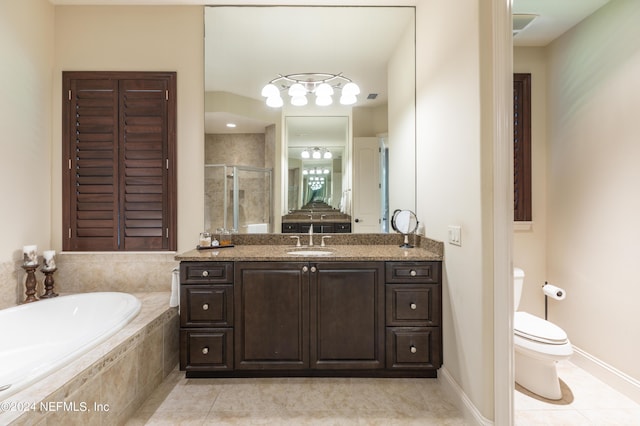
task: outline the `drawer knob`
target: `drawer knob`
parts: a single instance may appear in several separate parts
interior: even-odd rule
[[[207,355],[209,351],[209,348],[208,347],[204,347],[202,350],[202,354]]]
[[[318,269],[314,266],[312,266],[310,270],[311,270],[312,273],[315,273],[317,270]]]
[[[417,352],[417,348],[413,345],[411,345],[410,350],[411,353],[415,354]]]
[[[410,305],[410,309],[412,310],[416,310],[417,309],[417,305],[415,303],[411,303]]]
[[[206,303],[202,305],[202,309],[205,311],[207,311],[209,309],[209,305]]]
[[[415,277],[417,274],[416,270],[410,270],[410,276]]]
[[[202,276],[204,277],[208,277],[209,276],[209,272],[205,270],[205,271],[202,272]]]
[[[302,271],[304,273],[308,272],[308,270],[309,270],[307,266],[303,266]]]

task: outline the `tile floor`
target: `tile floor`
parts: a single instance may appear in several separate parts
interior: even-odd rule
[[[618,392],[590,374],[568,361],[558,363],[558,373],[560,377],[563,397],[560,401],[550,401],[532,394],[525,389],[517,385],[514,397],[515,419],[515,426],[552,425],[571,425],[618,426],[622,425],[633,426],[640,426],[640,405]]]
[[[183,373],[175,369],[128,422],[128,426],[151,425],[302,425],[465,425],[462,415],[446,397],[438,380],[422,379],[290,378],[244,379],[185,379]],[[552,402],[536,396],[517,385],[514,397],[516,426],[554,425],[640,426],[640,405],[614,390],[583,370],[568,362],[561,362],[558,367],[564,399]]]
[[[314,425],[423,425],[465,425],[462,415],[444,395],[440,383],[435,379],[304,378],[216,379],[184,379],[184,373],[176,370],[167,377],[161,386],[129,421],[127,426],[148,425],[293,425],[299,426]]]

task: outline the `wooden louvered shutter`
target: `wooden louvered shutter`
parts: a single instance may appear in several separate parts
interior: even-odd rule
[[[70,114],[65,123],[67,127],[69,155],[65,157],[68,161],[67,167],[68,177],[63,188],[63,199],[67,199],[64,193],[66,188],[68,195],[68,222],[71,236],[65,250],[118,250],[118,219],[117,198],[119,167],[118,169],[118,81],[86,79],[72,81],[70,86],[69,105]]]
[[[113,72],[63,72],[63,89],[67,97],[63,110],[63,157],[65,164],[63,178],[63,219],[66,236],[63,240],[63,250],[94,251],[144,251],[176,249],[175,145],[175,90],[176,84],[175,73]]]
[[[123,238],[124,250],[152,250],[167,249],[167,240],[165,232],[169,225],[165,221],[168,216],[168,207],[166,198],[168,169],[166,165],[167,154],[167,107],[166,103],[167,83],[162,80],[122,80],[120,84],[120,150],[122,169],[122,178],[120,184],[120,207],[123,220]]]
[[[514,221],[532,221],[532,197],[531,174],[531,74],[514,74],[513,87],[513,101],[514,157]]]

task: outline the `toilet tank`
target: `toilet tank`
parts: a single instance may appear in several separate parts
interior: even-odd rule
[[[518,309],[521,297],[525,275],[524,271],[520,268],[514,267],[513,272],[514,296],[514,310]]]

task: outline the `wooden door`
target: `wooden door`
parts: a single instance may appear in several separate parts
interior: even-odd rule
[[[359,138],[354,138],[353,145],[354,154],[353,161],[353,233],[376,233],[381,231],[381,189],[380,166],[380,152],[378,139],[374,137],[363,137]]]
[[[384,270],[382,262],[321,262],[311,265],[310,324],[311,328],[310,349],[311,368],[319,369],[378,369],[384,367],[385,346],[384,341]]]
[[[234,330],[235,368],[241,370],[286,369],[306,369],[309,365],[308,309],[309,301],[309,275],[307,263],[303,262],[236,262],[235,269],[234,298],[235,312]]]

